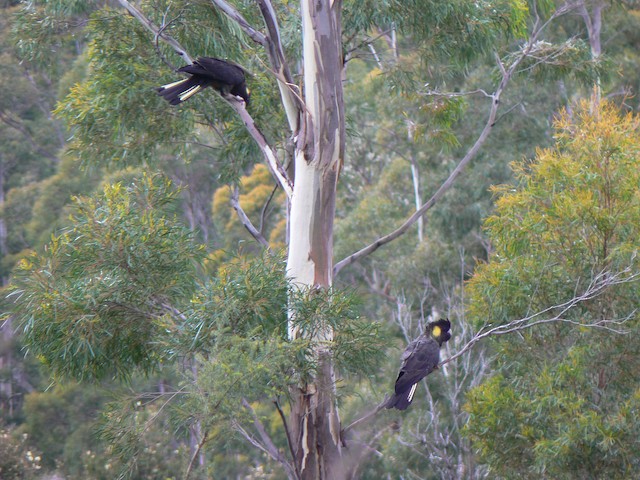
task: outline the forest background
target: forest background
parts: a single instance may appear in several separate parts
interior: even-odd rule
[[[322,469],[308,474],[307,452],[294,424],[297,396],[322,376],[322,354],[329,354],[336,376],[328,391],[340,425],[336,447],[340,478],[631,478],[640,468],[639,426],[638,241],[640,234],[640,142],[637,93],[640,88],[640,5],[633,1],[335,1],[329,4],[341,22],[339,56],[345,130],[335,207],[332,283],[301,290],[287,276],[288,194],[258,139],[262,137],[290,174],[298,143],[291,104],[303,112],[307,85],[302,1],[15,1],[0,1],[0,274],[4,291],[0,354],[0,479],[222,478],[324,478]],[[406,413],[376,408],[393,387],[402,349],[431,319],[450,318],[454,337],[442,351],[446,363],[423,383]],[[208,90],[178,107],[169,107],[153,89],[181,77],[173,70],[196,56],[225,57],[246,67],[252,96],[248,108]],[[258,134],[247,127],[245,112],[254,119]],[[273,58],[286,60],[280,71]]]

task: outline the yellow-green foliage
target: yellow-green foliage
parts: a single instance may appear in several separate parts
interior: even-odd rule
[[[538,151],[535,160],[513,164],[519,185],[496,187],[496,213],[485,222],[495,252],[488,263],[479,267],[468,287],[470,315],[475,324],[502,323],[548,309],[538,320],[558,315],[559,309],[551,308],[580,294],[597,273],[622,274],[623,283],[610,286],[593,298],[588,298],[561,314],[562,321],[541,325],[496,341],[500,373],[469,393],[467,407],[470,417],[466,432],[480,454],[480,460],[488,464],[494,475],[507,478],[632,478],[639,466],[640,451],[637,440],[640,430],[632,410],[637,409],[640,360],[636,353],[640,347],[636,311],[640,298],[637,282],[631,275],[638,272],[637,250],[640,231],[640,118],[619,112],[613,105],[584,102],[571,115],[565,111],[556,122],[555,147]],[[624,324],[608,324],[620,332],[583,325],[612,320],[625,320]]]
[[[257,229],[263,227],[263,235],[270,240],[271,246],[276,249],[284,246],[285,219],[281,212],[284,201],[284,193],[280,190],[274,191],[275,184],[267,167],[262,164],[256,164],[250,174],[240,178],[238,203]],[[224,232],[225,248],[229,250],[237,248],[239,242],[245,242],[252,239],[241,223],[236,213],[230,206],[231,192],[229,187],[221,187],[214,193],[212,205],[213,217],[216,226]]]
[[[631,114],[621,115],[613,105],[605,103],[599,109],[584,102],[572,117],[565,111],[556,122],[556,147],[538,150],[535,160],[513,163],[519,186],[503,185],[493,188],[497,196],[495,213],[484,223],[495,253],[489,264],[480,266],[469,286],[474,300],[470,305],[473,318],[482,323],[485,319],[500,321],[511,319],[515,313],[507,309],[517,303],[519,308],[539,298],[543,303],[528,306],[544,307],[547,300],[559,302],[573,291],[580,282],[588,281],[592,274],[605,268],[621,269],[634,260],[640,234],[640,142],[639,119]],[[546,283],[556,288],[556,292],[544,292],[539,288]],[[514,297],[522,297],[518,303]],[[531,297],[534,290],[539,293]]]

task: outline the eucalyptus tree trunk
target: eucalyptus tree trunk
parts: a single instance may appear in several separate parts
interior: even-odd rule
[[[296,140],[294,184],[290,207],[289,228],[288,274],[296,287],[310,290],[330,287],[332,283],[333,257],[333,227],[337,181],[344,155],[344,115],[342,81],[343,63],[341,45],[341,0],[302,0],[302,13],[304,57],[304,101],[306,109],[302,128]],[[298,473],[302,479],[340,479],[345,477],[342,467],[340,439],[340,422],[335,399],[335,384],[332,358],[328,350],[319,346],[314,353],[318,367],[317,376],[312,382],[301,386],[293,392],[293,404],[290,422]],[[333,338],[333,331],[322,331],[316,339],[325,344]],[[289,328],[289,334],[293,339],[299,335],[292,318]]]

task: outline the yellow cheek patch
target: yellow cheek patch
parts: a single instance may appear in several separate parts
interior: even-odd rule
[[[441,329],[439,326],[435,326],[433,329],[432,334],[435,337],[440,337],[441,333]]]

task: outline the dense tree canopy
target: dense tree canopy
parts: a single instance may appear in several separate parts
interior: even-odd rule
[[[584,102],[570,115],[565,111],[556,123],[556,146],[539,151],[533,161],[514,164],[519,186],[497,187],[496,213],[487,219],[486,226],[494,251],[489,262],[477,269],[469,288],[470,313],[477,322],[509,323],[522,333],[496,343],[499,354],[495,376],[469,393],[470,420],[467,428],[484,461],[500,476],[571,478],[588,475],[611,478],[628,478],[638,469],[637,424],[633,419],[638,400],[638,347],[638,230],[640,210],[639,181],[640,141],[639,118],[633,114],[621,115],[613,105]]]

